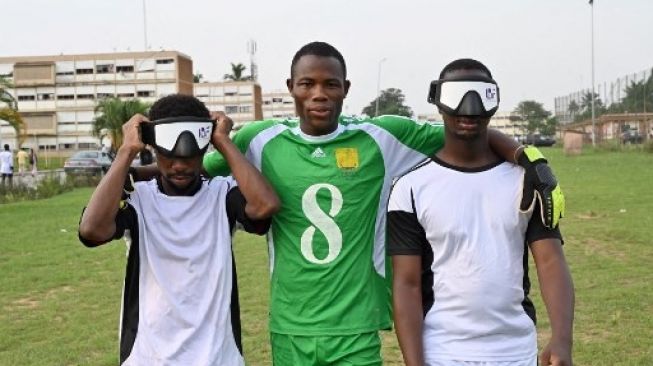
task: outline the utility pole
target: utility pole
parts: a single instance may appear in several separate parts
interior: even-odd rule
[[[590,0],[589,3],[591,7],[591,74],[592,84],[591,107],[592,131],[592,144],[594,148],[596,145],[596,137],[595,114],[595,99],[594,95],[595,91],[595,71],[594,48],[594,11],[593,4],[594,0]]]
[[[377,95],[375,106],[375,116],[373,117],[377,117],[379,113],[379,109],[380,89],[381,69],[381,66],[384,61],[386,61],[386,60],[385,56],[379,61],[378,66],[377,86],[377,90],[376,97]]]
[[[147,51],[148,47],[147,28],[146,8],[146,0],[142,0],[143,10],[143,23],[144,43],[144,50]]]

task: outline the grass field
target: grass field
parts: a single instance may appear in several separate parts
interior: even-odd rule
[[[120,241],[95,249],[87,249],[78,242],[76,231],[80,212],[92,189],[78,189],[47,200],[0,205],[0,365],[116,365],[119,308],[125,259],[125,245]],[[574,354],[576,365],[653,365],[653,155],[634,151],[615,153],[591,152],[575,157],[564,157],[557,148],[545,151],[555,169],[567,197],[567,215],[562,224],[566,253],[576,285],[576,312]],[[267,250],[263,239],[238,233],[235,248],[239,276],[245,355],[249,365],[270,365],[267,328],[268,277]],[[384,357],[388,365],[400,364],[401,357],[393,333],[385,333],[384,338]],[[548,323],[536,285],[533,296],[539,311],[540,347],[548,337]]]

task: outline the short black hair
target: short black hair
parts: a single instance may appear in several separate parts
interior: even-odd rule
[[[476,60],[468,58],[464,58],[462,59],[458,59],[451,62],[444,67],[439,75],[439,79],[443,79],[445,74],[453,71],[462,70],[477,70],[486,73],[488,77],[492,78],[492,75],[489,69],[482,63]]]
[[[164,118],[185,116],[196,117],[210,118],[210,113],[206,106],[200,100],[193,96],[182,94],[172,94],[161,98],[152,105],[148,113],[150,120],[156,120]]]
[[[9,151],[10,149],[8,144],[4,144],[4,150]]]
[[[326,42],[315,41],[305,45],[298,50],[294,56],[292,60],[290,74],[291,79],[293,78],[293,74],[294,68],[296,64],[302,56],[310,55],[324,57],[333,57],[337,59],[340,63],[342,67],[343,75],[344,79],[346,80],[347,73],[346,64],[344,59],[341,53],[334,47]]]

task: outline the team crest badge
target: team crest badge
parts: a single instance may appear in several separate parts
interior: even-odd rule
[[[357,148],[336,148],[335,152],[337,167],[341,169],[348,170],[356,170],[359,166],[359,156]]]

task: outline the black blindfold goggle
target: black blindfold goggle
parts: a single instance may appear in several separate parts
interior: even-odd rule
[[[428,97],[428,102],[437,105],[440,110],[447,114],[454,116],[471,116],[490,117],[497,111],[500,99],[499,94],[499,88],[496,82],[492,78],[479,76],[468,77],[462,78],[456,78],[435,80],[431,82]]]
[[[168,157],[188,158],[203,155],[206,151],[210,142],[213,130],[215,125],[215,121],[206,118],[192,117],[172,117],[153,121],[149,123],[145,122],[140,124],[141,130],[141,136],[143,143],[147,144],[153,147],[160,153]]]

